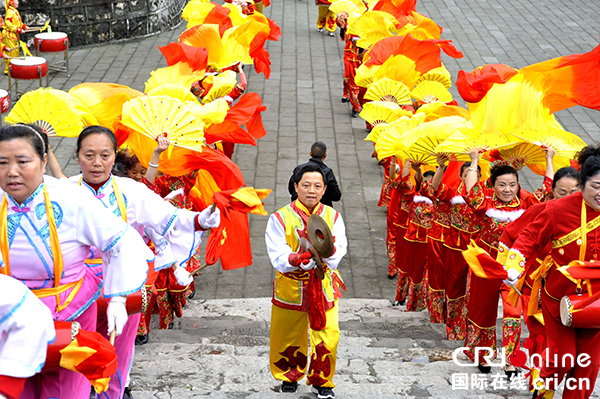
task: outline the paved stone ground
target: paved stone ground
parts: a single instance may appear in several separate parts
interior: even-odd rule
[[[350,118],[350,106],[341,103],[343,41],[317,32],[315,26],[317,8],[308,0],[284,0],[275,2],[264,12],[281,26],[283,35],[279,42],[268,44],[273,70],[270,80],[249,72],[249,90],[261,94],[268,108],[263,117],[268,134],[254,147],[238,147],[234,159],[243,171],[247,185],[275,190],[265,203],[270,213],[288,202],[287,181],[294,166],[307,160],[310,144],[316,140],[326,141],[330,149],[326,163],[336,172],[344,197],[336,207],[345,217],[349,240],[349,251],[340,268],[348,289],[346,299],[340,300],[342,336],[340,345],[336,391],[339,397],[349,398],[436,397],[530,397],[519,390],[451,391],[451,374],[465,370],[474,374],[475,368],[460,369],[447,360],[452,349],[462,343],[443,341],[443,328],[428,323],[426,314],[406,313],[388,306],[394,292],[395,281],[388,281],[385,242],[385,210],[376,206],[383,173],[371,158],[372,144],[363,141],[366,134],[362,120]],[[252,216],[250,227],[255,264],[246,269],[224,272],[214,268],[205,270],[197,280],[198,293],[173,331],[152,331],[150,344],[139,348],[132,375],[135,398],[206,397],[233,398],[266,398],[280,396],[267,368],[269,297],[273,272],[265,252],[264,233],[266,218]],[[598,44],[600,3],[581,0],[470,0],[420,0],[417,8],[445,28],[443,38],[451,39],[466,57],[456,61],[445,56],[444,61],[454,77],[459,69],[470,70],[485,63],[500,62],[517,68],[562,55],[586,52]],[[132,42],[78,49],[71,52],[72,75],[50,73],[50,86],[65,90],[85,81],[121,82],[141,91],[151,71],[166,65],[157,48],[175,40],[184,29],[182,25],[174,31]],[[598,112],[577,107],[557,114],[561,124],[590,143],[600,139],[600,116]],[[53,139],[52,144],[66,175],[79,173],[78,165],[71,159],[75,144],[74,139]],[[521,179],[526,188],[534,188],[542,182],[540,178],[525,172]],[[295,397],[312,397],[304,386]],[[8,86],[5,79],[0,82],[0,89]],[[20,88],[36,88],[35,82]]]

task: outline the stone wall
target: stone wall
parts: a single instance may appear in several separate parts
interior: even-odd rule
[[[178,25],[181,21],[181,11],[188,0],[37,0],[20,0],[19,10],[25,24],[32,26],[41,26],[49,19],[54,32],[65,32],[69,35],[71,46],[78,46],[102,43],[145,36],[166,31]]]

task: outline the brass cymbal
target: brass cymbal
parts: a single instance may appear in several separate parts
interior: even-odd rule
[[[329,258],[334,253],[334,243],[332,234],[330,229],[326,222],[319,215],[311,214],[308,221],[307,232],[309,240],[312,245],[321,258]]]

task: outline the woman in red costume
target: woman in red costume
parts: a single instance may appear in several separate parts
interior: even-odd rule
[[[579,280],[575,280],[561,273],[557,268],[566,265],[575,260],[588,261],[596,261],[600,253],[600,237],[597,230],[600,225],[600,146],[587,146],[578,155],[578,160],[581,166],[581,192],[570,195],[565,198],[548,203],[543,211],[522,232],[509,250],[505,266],[509,276],[507,283],[512,285],[516,284],[529,260],[550,244],[552,261],[545,264],[539,274],[542,280],[541,297],[542,309],[548,342],[554,342],[555,355],[543,361],[540,375],[540,379],[536,380],[537,397],[551,398],[555,389],[566,376],[567,378],[563,399],[590,398],[600,367],[600,329],[567,327],[562,324],[560,314],[560,301],[563,296],[581,293],[585,289]],[[569,361],[569,355],[575,359],[586,354],[588,360],[582,363]]]
[[[490,183],[493,188],[486,188],[478,179],[479,174],[478,167],[480,149],[470,152],[471,164],[465,179],[466,193],[466,201],[480,221],[481,229],[477,244],[496,259],[499,241],[505,226],[518,218],[531,206],[539,202],[540,198],[520,188],[516,169],[505,164],[495,165],[491,170]],[[465,354],[477,365],[481,372],[490,373],[491,366],[484,364],[484,351],[479,351],[479,357],[475,359],[475,347],[483,347],[496,349],[496,323],[499,293],[503,301],[503,335],[502,346],[506,351],[507,360],[518,347],[521,330],[521,309],[510,304],[507,300],[510,289],[500,281],[481,278],[471,274],[469,289],[466,346],[470,348]],[[554,174],[552,159],[555,151],[547,150],[546,177],[544,181],[544,191],[551,191],[551,178]],[[509,378],[516,374],[515,367],[509,364],[504,368]]]

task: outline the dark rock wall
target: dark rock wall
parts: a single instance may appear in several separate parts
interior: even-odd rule
[[[181,12],[188,0],[125,0],[121,1],[109,0],[20,0],[19,10],[24,23],[30,26],[41,26],[49,19],[53,30],[68,33],[71,46],[77,46],[108,42],[145,36],[166,31],[176,26],[182,21]]]

